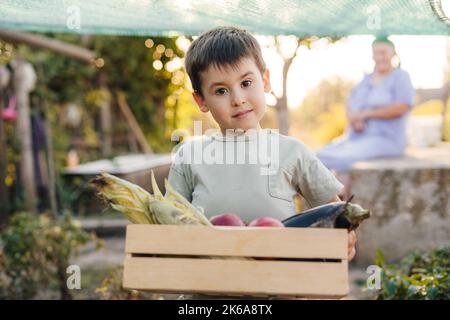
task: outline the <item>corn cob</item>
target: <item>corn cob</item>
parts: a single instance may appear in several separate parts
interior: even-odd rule
[[[192,225],[200,225],[200,223],[195,219],[185,214],[181,209],[177,208],[166,202],[151,200],[149,204],[150,211],[154,213],[155,220],[160,224],[175,225],[185,224]]]
[[[166,178],[165,180],[166,196],[166,200],[168,200],[172,205],[185,211],[185,213],[194,219],[198,220],[202,225],[213,226],[203,213],[203,208],[196,208],[185,198],[176,191],[174,189],[170,184]]]
[[[204,215],[177,192],[173,188],[167,180],[165,180],[165,186],[168,191],[166,198],[161,192],[156,182],[153,171],[151,173],[151,182],[153,191],[152,195],[140,187],[127,181],[106,173],[103,173],[92,180],[92,183],[98,191],[98,195],[109,203],[114,209],[123,213],[132,223],[169,224],[179,224],[202,225],[212,226],[210,222]]]
[[[102,173],[102,174],[94,178],[91,182],[98,192],[97,195],[111,205],[114,209],[119,211],[125,215],[131,222],[141,224],[155,223],[147,208],[147,204],[152,197],[152,195],[140,187],[127,181],[106,173]]]

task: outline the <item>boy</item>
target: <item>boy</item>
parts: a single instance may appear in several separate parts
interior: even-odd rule
[[[343,187],[334,176],[303,143],[291,137],[281,135],[273,130],[261,129],[260,122],[266,110],[265,94],[271,91],[269,72],[262,57],[260,46],[255,38],[246,31],[233,27],[218,27],[204,33],[194,40],[185,56],[185,65],[193,87],[193,96],[201,111],[205,113],[210,112],[220,128],[220,132],[181,144],[175,156],[169,175],[169,181],[175,189],[194,205],[202,208],[207,217],[227,212],[235,213],[245,220],[249,221],[259,217],[268,216],[281,220],[295,214],[294,197],[299,192],[312,208],[330,202],[339,201],[337,194]],[[355,255],[356,234],[352,230],[349,234],[348,257],[350,261]],[[262,155],[265,160],[253,161],[256,155]]]

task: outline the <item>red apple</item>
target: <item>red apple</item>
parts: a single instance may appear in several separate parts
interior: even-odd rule
[[[263,218],[259,218],[255,219],[248,224],[249,227],[284,227],[283,223],[280,221],[274,218],[268,217],[261,217]]]
[[[216,226],[245,226],[244,222],[243,222],[239,216],[233,213],[226,213],[214,216],[209,219],[212,224]]]

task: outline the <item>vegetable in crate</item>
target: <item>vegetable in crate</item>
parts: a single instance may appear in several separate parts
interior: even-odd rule
[[[278,220],[274,218],[268,217],[261,217],[263,218],[258,218],[251,221],[248,225],[250,227],[284,227],[283,223]]]
[[[290,217],[282,221],[285,227],[306,227],[329,228],[345,228],[351,230],[356,229],[362,221],[370,217],[370,211],[361,207],[362,206],[350,202],[351,198],[346,202],[340,201],[342,202],[331,203],[307,210],[299,214]]]
[[[102,174],[94,178],[91,183],[97,191],[97,195],[106,202],[114,209],[122,213],[133,223],[140,224],[155,223],[148,211],[147,206],[152,196],[142,188],[127,181],[106,173],[102,173]]]
[[[210,218],[210,222],[215,226],[245,226],[245,224],[238,215],[237,215],[233,213],[226,213],[218,215],[217,215]]]
[[[91,182],[98,192],[98,196],[103,199],[115,209],[123,213],[131,222],[139,224],[179,224],[202,225],[212,226],[211,224],[203,214],[182,196],[174,190],[167,180],[165,180],[165,185],[167,192],[166,196],[163,196],[157,185],[153,172],[152,173],[152,181],[153,195],[149,193],[140,187],[127,181],[106,173],[104,173],[94,178]]]

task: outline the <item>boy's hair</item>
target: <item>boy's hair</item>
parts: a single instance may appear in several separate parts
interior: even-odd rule
[[[262,75],[266,69],[266,66],[262,56],[261,49],[256,39],[250,33],[245,30],[229,26],[224,27],[218,27],[205,32],[192,42],[185,56],[185,67],[191,81],[193,89],[198,94],[203,95],[201,89],[201,79],[200,74],[212,65],[219,69],[223,66],[228,66],[235,67],[240,59],[249,56],[253,58]]]

